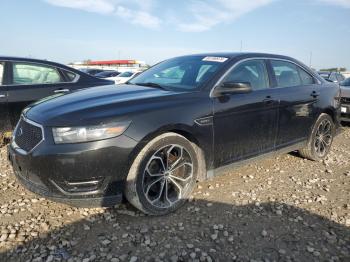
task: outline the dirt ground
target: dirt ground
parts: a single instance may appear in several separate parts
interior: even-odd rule
[[[162,261],[342,261],[350,261],[350,128],[348,127],[335,139],[333,150],[325,162],[312,162],[301,158],[296,154],[289,154],[267,159],[239,168],[206,182],[199,183],[190,201],[181,209],[175,213],[164,217],[153,217],[145,216],[127,204],[123,204],[113,209],[79,209],[51,202],[29,192],[17,183],[7,160],[5,147],[0,149],[0,261]]]

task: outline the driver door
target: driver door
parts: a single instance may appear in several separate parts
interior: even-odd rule
[[[224,79],[222,83],[227,82],[250,83],[253,92],[242,94],[228,94],[213,98],[214,108],[214,147],[215,167],[219,167],[227,164],[259,155],[259,154],[274,150],[277,127],[279,102],[273,96],[265,60],[259,59],[242,62],[233,68]]]

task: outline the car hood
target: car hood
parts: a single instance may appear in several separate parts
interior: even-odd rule
[[[154,88],[132,85],[112,85],[86,89],[77,92],[59,96],[52,96],[39,101],[24,110],[25,117],[29,119],[45,126],[92,125],[107,121],[124,120],[133,113],[166,103],[164,97],[177,95],[181,93]]]

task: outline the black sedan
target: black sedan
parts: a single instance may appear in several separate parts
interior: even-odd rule
[[[19,180],[32,191],[52,199],[80,206],[111,205],[122,200],[123,195],[137,208],[148,214],[160,215],[175,211],[190,196],[196,181],[209,178],[239,162],[266,155],[298,150],[303,157],[319,161],[327,156],[339,124],[340,111],[339,86],[326,81],[300,62],[285,56],[251,53],[216,53],[212,54],[185,56],[167,60],[138,75],[121,88],[110,87],[92,88],[44,101],[24,110],[9,147],[9,159]]]
[[[67,66],[60,64],[43,60],[25,58],[7,57],[0,57],[0,139],[4,133],[13,129],[19,118],[21,110],[29,104],[42,98],[53,95],[57,95],[79,89],[110,84],[115,83],[112,81],[100,79],[91,76]]]
[[[117,76],[121,73],[120,72],[113,70],[106,70],[102,72],[96,74],[95,77],[102,78],[116,77]]]
[[[80,71],[90,75],[94,76],[102,72],[104,72],[104,70],[103,69],[89,68],[84,68],[80,69]]]

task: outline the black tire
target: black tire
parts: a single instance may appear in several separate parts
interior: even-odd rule
[[[331,148],[331,147],[335,133],[335,126],[332,118],[328,114],[322,113],[319,117],[314,125],[306,145],[303,149],[299,150],[301,156],[310,160],[316,161],[320,161],[324,159],[328,154]],[[327,131],[329,127],[329,132],[327,132],[327,135],[323,134],[324,139],[321,139],[324,142],[320,142],[320,130],[324,128],[327,129]],[[317,146],[322,144],[323,150],[320,150]],[[323,140],[327,138],[327,141]]]
[[[201,161],[198,152],[198,147],[181,135],[174,133],[165,133],[151,140],[137,155],[129,171],[124,192],[127,199],[133,206],[145,213],[151,215],[164,215],[174,211],[184,204],[186,200],[190,197],[197,179]]]

